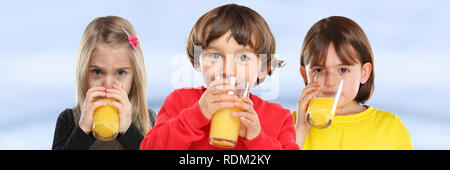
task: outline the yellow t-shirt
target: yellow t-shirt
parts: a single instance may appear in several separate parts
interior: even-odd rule
[[[312,128],[305,141],[302,149],[307,150],[407,150],[414,149],[411,141],[409,132],[402,122],[399,117],[389,112],[384,111],[371,107],[362,112],[357,114],[343,116],[335,115],[330,126],[324,129],[320,129]]]

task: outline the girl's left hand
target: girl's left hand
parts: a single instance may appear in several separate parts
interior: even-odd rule
[[[130,126],[132,122],[132,109],[131,104],[128,98],[128,94],[123,88],[113,85],[113,89],[106,89],[107,94],[106,95],[107,99],[108,98],[116,100],[111,103],[110,104],[118,109],[119,115],[119,133],[123,135],[128,129]]]
[[[255,138],[260,134],[261,130],[260,121],[259,123],[259,118],[256,112],[253,108],[253,102],[247,97],[242,97],[242,102],[237,101],[233,103],[235,106],[243,109],[245,111],[239,112],[233,112],[232,115],[234,117],[239,117],[241,121],[240,133],[239,135],[245,139],[247,140],[251,140]]]

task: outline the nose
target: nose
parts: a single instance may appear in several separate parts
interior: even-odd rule
[[[234,61],[234,57],[232,56],[227,56],[225,62],[223,62],[222,71],[222,76],[225,77],[232,77],[230,76],[236,77],[237,68],[236,67],[236,63]]]
[[[101,81],[101,85],[106,88],[112,88],[112,87],[115,83],[115,82],[114,78],[110,76],[108,76],[104,77]]]
[[[325,86],[330,87],[334,87],[338,85],[340,78],[340,76],[336,74],[330,72],[326,74]]]

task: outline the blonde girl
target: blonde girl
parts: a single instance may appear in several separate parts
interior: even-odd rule
[[[147,91],[147,81],[143,53],[138,41],[136,32],[130,22],[120,17],[113,16],[95,18],[87,27],[83,33],[77,56],[76,72],[77,90],[77,101],[76,106],[72,109],[66,109],[60,114],[57,121],[52,149],[138,149],[144,135],[150,130],[154,123],[155,114],[152,110],[148,109],[146,97]],[[119,136],[114,140],[105,142],[95,139],[92,135],[92,120],[94,111],[97,107],[108,104],[117,108],[119,112]],[[93,102],[99,98],[111,98],[115,100],[114,102]]]

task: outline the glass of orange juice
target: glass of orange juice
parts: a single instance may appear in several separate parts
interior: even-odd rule
[[[94,112],[92,127],[92,131],[95,138],[102,141],[108,141],[112,140],[116,138],[118,134],[119,120],[119,114],[117,108],[114,107],[109,104],[111,102],[115,100],[109,99],[98,99],[93,102],[103,101],[107,101],[108,103],[107,105],[104,105],[97,108]]]
[[[328,87],[330,86],[325,87],[320,91],[318,95],[311,99],[308,106],[306,116],[307,121],[312,127],[321,129],[326,128],[330,125],[335,114],[336,109],[342,90],[343,84],[344,82],[342,78],[337,78],[336,82],[337,82],[335,87]],[[317,74],[313,80],[322,83],[325,81],[325,76],[320,76]]]
[[[233,112],[239,112],[244,110],[238,107],[233,107],[231,108],[224,108],[217,111],[212,115],[211,120],[209,142],[211,145],[224,148],[234,148],[238,138],[240,129],[240,118],[232,117],[231,114]],[[231,85],[237,88],[230,90],[228,94],[232,95],[236,95],[240,98],[248,95],[248,89],[249,83],[247,82],[244,89],[239,89],[235,82],[236,78],[232,77],[227,79],[227,85]],[[242,102],[242,99],[237,100]]]

